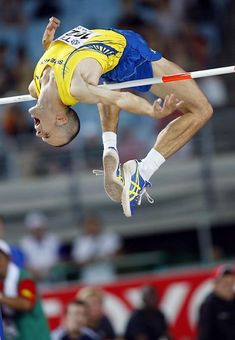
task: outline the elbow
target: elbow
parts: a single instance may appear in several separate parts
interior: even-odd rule
[[[130,95],[130,93],[126,92],[119,92],[115,99],[115,105],[121,109],[124,108],[125,110],[129,101]]]

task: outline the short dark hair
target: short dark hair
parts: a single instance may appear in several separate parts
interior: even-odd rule
[[[220,265],[220,266],[216,268],[214,276],[215,279],[219,279],[228,275],[235,275],[235,267],[233,265],[227,264],[229,265]]]
[[[84,301],[80,299],[74,299],[70,301],[66,306],[65,313],[67,314],[69,306],[74,305],[79,307],[80,306],[85,307],[83,308],[87,308],[87,303]]]
[[[66,130],[66,133],[68,137],[68,139],[66,143],[59,145],[56,146],[58,147],[62,147],[70,143],[78,134],[80,130],[80,120],[75,110],[70,107],[68,107],[67,114],[68,118],[68,122],[65,126]]]

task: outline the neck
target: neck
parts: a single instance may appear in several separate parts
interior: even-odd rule
[[[73,330],[75,331],[70,331],[69,334],[69,336],[71,340],[77,340],[78,339],[80,335],[80,331],[78,330]]]
[[[234,296],[233,292],[229,293],[218,290],[220,289],[215,289],[215,291],[214,291],[216,295],[220,298],[228,301],[233,299],[234,297]]]
[[[50,68],[46,68],[44,71],[40,81],[41,85],[40,96],[39,94],[38,101],[38,105],[42,107],[43,111],[47,108],[53,109],[57,104],[58,106],[58,101],[61,102],[60,100],[58,91],[54,76],[53,70]]]

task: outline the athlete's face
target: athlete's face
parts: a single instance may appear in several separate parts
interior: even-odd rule
[[[36,136],[40,138],[45,142],[51,145],[61,145],[66,144],[67,138],[64,127],[68,120],[66,113],[67,107],[62,105],[58,108],[59,112],[49,106],[45,107],[44,105],[37,103],[35,106],[29,109],[29,113],[34,120],[34,127],[36,132]]]

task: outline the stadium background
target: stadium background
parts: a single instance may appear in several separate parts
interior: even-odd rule
[[[209,78],[198,81],[214,107],[214,117],[188,144],[165,164],[154,177],[151,192],[156,201],[153,207],[144,202],[133,218],[127,219],[122,215],[121,207],[108,200],[104,192],[102,178],[92,176],[92,168],[101,168],[102,151],[101,134],[96,106],[80,105],[76,108],[82,122],[81,134],[71,145],[61,149],[55,149],[43,144],[33,134],[33,124],[27,112],[31,103],[1,106],[0,149],[0,213],[6,220],[6,240],[16,244],[26,233],[24,218],[27,213],[37,210],[43,211],[48,217],[50,230],[56,233],[68,250],[73,239],[82,232],[81,217],[91,210],[99,211],[105,226],[122,236],[122,253],[113,260],[117,273],[117,280],[127,280],[128,284],[140,287],[154,276],[154,280],[178,282],[179,278],[190,283],[193,291],[200,282],[200,274],[206,280],[217,263],[234,261],[235,186],[234,171],[235,167],[234,110],[235,101],[234,97],[235,79],[233,75]],[[27,87],[32,77],[34,65],[42,53],[41,38],[49,17],[53,15],[61,19],[60,33],[80,24],[87,27],[118,27],[136,30],[148,40],[152,48],[160,50],[166,58],[173,60],[188,71],[234,65],[234,25],[235,5],[233,1],[168,0],[90,0],[72,0],[48,1],[1,0],[0,37],[0,96],[7,96],[27,93]],[[166,125],[167,121],[158,121],[123,113],[119,127],[119,149],[122,162],[128,159],[144,156],[153,143],[156,134]],[[69,296],[69,285],[79,285],[79,270],[70,262],[61,260],[56,264],[51,276],[41,285],[46,297],[56,287],[67,287]],[[171,325],[177,328],[177,340],[191,334],[196,322],[186,330],[174,317]],[[189,319],[189,312],[182,309],[188,308],[192,294],[186,297],[182,292],[182,300],[178,307],[178,313]],[[48,315],[52,316],[56,306],[55,299],[46,304]],[[160,289],[162,299],[168,282]],[[169,306],[163,302],[166,312]],[[134,276],[137,282],[131,283]],[[192,280],[192,274],[198,277]]]

